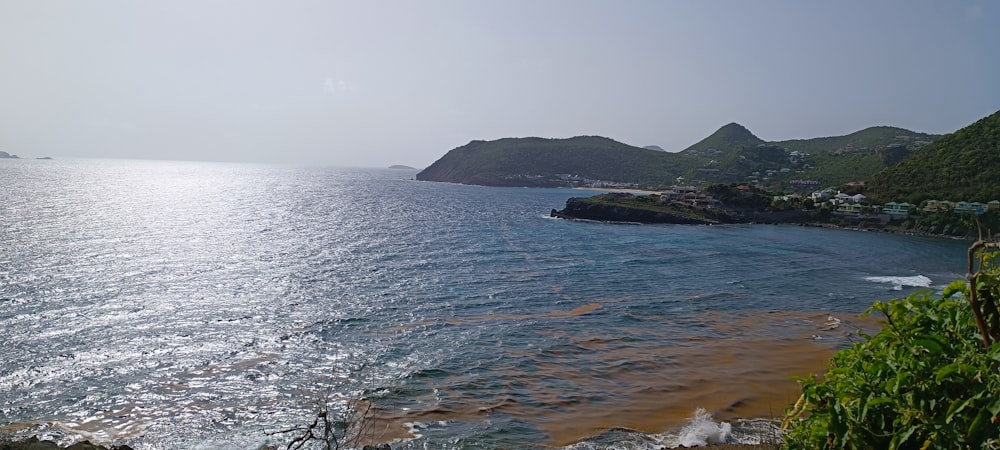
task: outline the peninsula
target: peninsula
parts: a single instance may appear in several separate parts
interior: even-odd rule
[[[701,224],[705,225],[735,223],[805,223],[816,221],[822,214],[799,209],[776,209],[770,206],[772,202],[766,193],[756,191],[744,185],[740,186],[713,185],[708,191],[699,191],[692,188],[671,189],[658,194],[638,195],[627,193],[607,193],[585,198],[569,198],[563,210],[551,210],[550,216],[555,218],[625,223],[675,224]],[[717,198],[727,198],[725,203]]]

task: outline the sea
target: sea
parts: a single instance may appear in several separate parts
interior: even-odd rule
[[[362,424],[365,443],[388,443],[394,449],[654,449],[718,442],[755,443],[781,434],[772,425],[799,396],[798,378],[823,372],[831,355],[879,328],[878,317],[860,315],[876,301],[934,292],[963,277],[968,241],[825,228],[760,224],[709,226],[610,224],[549,218],[569,198],[595,194],[582,190],[490,187],[415,181],[416,170],[403,170],[136,160],[0,160],[0,436],[131,445],[136,450],[284,448],[324,411],[337,420],[356,410],[349,423]]]

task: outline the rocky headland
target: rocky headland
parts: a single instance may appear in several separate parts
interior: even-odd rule
[[[801,224],[810,222],[811,215],[806,211],[793,210],[783,211],[760,211],[753,209],[720,206],[712,207],[699,207],[666,200],[657,195],[637,195],[630,193],[608,193],[584,198],[575,197],[568,199],[563,210],[551,210],[550,216],[564,219],[587,220],[606,222],[659,224],[688,224],[701,225],[747,223],[784,223]]]

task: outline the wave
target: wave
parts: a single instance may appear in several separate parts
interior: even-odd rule
[[[875,276],[865,277],[864,279],[871,282],[891,284],[893,285],[892,290],[898,291],[903,289],[903,287],[930,287],[932,284],[932,280],[926,276],[920,275],[906,277],[904,276]]]
[[[673,448],[701,447],[724,444],[749,445],[761,445],[767,443],[782,443],[782,432],[775,421],[767,419],[741,419],[731,423],[722,421],[716,422],[711,414],[703,408],[698,408],[686,424],[679,429],[661,434],[649,434],[627,429],[613,429],[599,436],[563,448],[563,450],[643,450]]]
[[[682,428],[677,437],[677,444],[684,447],[705,446],[711,444],[723,444],[728,443],[732,435],[732,425],[727,422],[722,422],[718,423],[714,422],[712,415],[704,409],[698,408],[695,413],[695,416]]]

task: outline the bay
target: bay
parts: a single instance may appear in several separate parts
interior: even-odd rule
[[[415,171],[160,161],[100,160],[0,160],[0,424],[8,433],[44,435],[66,442],[82,439],[129,444],[138,449],[255,448],[288,440],[269,433],[311,421],[318,400],[361,391],[375,405],[378,441],[391,441],[394,448],[531,448],[560,446],[643,448],[673,444],[698,407],[707,409],[716,421],[775,417],[798,396],[792,376],[822,370],[829,354],[851,342],[857,329],[875,327],[874,320],[855,317],[874,302],[942,286],[962,276],[967,241],[790,226],[644,226],[564,221],[547,217],[548,211],[585,192],[560,189],[493,188],[413,181]]]

